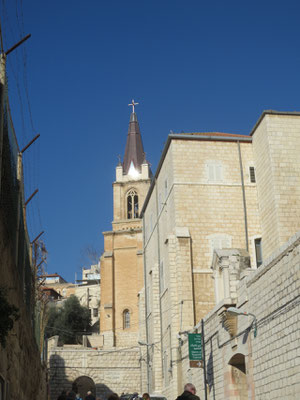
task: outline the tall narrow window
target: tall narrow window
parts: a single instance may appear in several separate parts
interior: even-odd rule
[[[123,329],[126,329],[130,328],[130,313],[128,309],[127,309],[123,311]]]
[[[249,169],[250,182],[253,183],[257,182],[256,181],[255,173],[255,169],[254,166],[250,166]]]
[[[98,317],[98,308],[93,308],[93,317]]]
[[[137,192],[133,189],[131,189],[127,194],[127,218],[130,219],[138,218],[138,197]]]
[[[255,248],[256,264],[258,268],[262,263],[263,262],[262,257],[262,247],[261,238],[258,238],[254,240],[255,246]]]

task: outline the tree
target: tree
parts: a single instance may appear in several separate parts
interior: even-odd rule
[[[49,317],[45,332],[47,337],[50,337],[58,334],[63,344],[78,344],[81,340],[82,335],[89,332],[91,328],[91,321],[89,309],[80,305],[78,298],[74,295],[71,295],[63,304],[61,307],[50,306],[49,311]]]

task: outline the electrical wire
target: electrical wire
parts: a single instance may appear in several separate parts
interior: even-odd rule
[[[15,93],[14,102],[19,111],[20,129],[18,129],[18,140],[23,148],[36,134],[29,92],[27,57],[27,51],[26,42],[7,57],[7,74],[10,92]],[[24,25],[23,0],[15,0],[14,7],[9,0],[10,8],[7,1],[2,0],[3,35],[5,32],[3,43],[15,43],[24,36],[25,29]],[[23,173],[25,198],[28,198],[39,186],[40,147],[38,141],[24,154],[23,161]],[[26,207],[26,216],[28,231],[31,238],[37,236],[42,230],[43,225],[41,216],[39,200],[40,200],[38,193]]]

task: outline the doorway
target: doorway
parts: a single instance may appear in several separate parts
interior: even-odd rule
[[[233,391],[234,395],[234,399],[239,400],[248,400],[248,390],[246,370],[245,360],[245,356],[240,353],[236,354],[230,359],[229,364],[231,367],[231,381],[233,385],[234,389]]]
[[[72,389],[76,394],[79,393],[81,398],[84,400],[86,396],[88,391],[91,391],[94,396],[96,397],[96,386],[94,382],[90,377],[86,376],[80,376],[73,382]]]

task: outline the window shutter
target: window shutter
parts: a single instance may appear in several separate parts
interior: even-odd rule
[[[215,180],[214,165],[210,164],[209,166],[208,164],[208,177],[210,181],[214,181]]]
[[[215,168],[216,174],[215,172],[216,180],[217,181],[221,181],[222,177],[221,174],[222,170],[221,172],[221,167],[220,165],[216,165]]]

